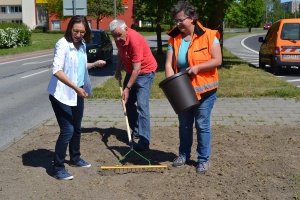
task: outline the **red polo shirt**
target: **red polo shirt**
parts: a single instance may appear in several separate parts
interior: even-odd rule
[[[128,28],[127,36],[126,41],[124,45],[118,44],[116,41],[116,45],[119,51],[119,54],[125,67],[125,71],[130,74],[132,73],[133,69],[132,63],[136,63],[141,62],[141,69],[140,74],[155,72],[157,68],[157,63],[153,55],[147,42],[143,36],[134,30],[130,28]]]

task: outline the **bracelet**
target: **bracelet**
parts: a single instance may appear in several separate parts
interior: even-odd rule
[[[97,67],[96,66],[94,62],[93,64],[93,68]]]
[[[131,88],[127,86],[124,88],[128,88],[126,89],[131,90]]]

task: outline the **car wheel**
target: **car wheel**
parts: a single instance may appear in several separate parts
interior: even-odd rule
[[[264,69],[265,69],[265,64],[261,62],[261,57],[259,55],[259,68]]]
[[[280,66],[276,66],[272,60],[272,62],[270,68],[270,72],[275,75],[280,75]]]

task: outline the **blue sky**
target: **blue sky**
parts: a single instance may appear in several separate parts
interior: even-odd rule
[[[296,1],[294,0],[281,0],[281,3],[292,1]],[[298,1],[299,1],[300,0],[298,0]]]

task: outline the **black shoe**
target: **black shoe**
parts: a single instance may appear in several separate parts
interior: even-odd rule
[[[133,149],[136,151],[144,151],[149,150],[149,145],[145,145],[140,143],[133,143]]]
[[[135,133],[131,133],[133,134],[131,135],[133,139],[139,139],[139,134]]]

